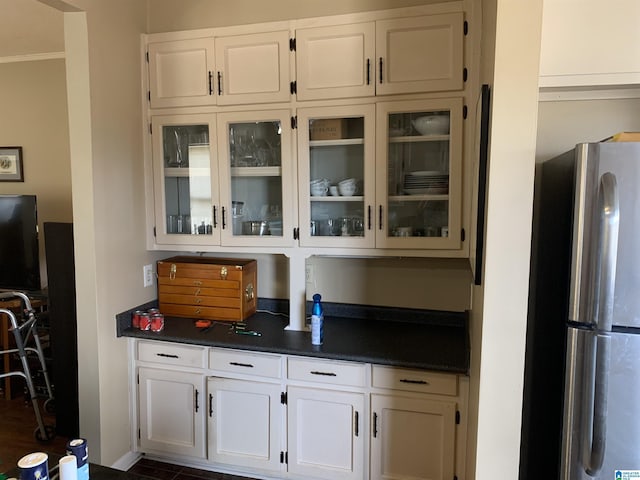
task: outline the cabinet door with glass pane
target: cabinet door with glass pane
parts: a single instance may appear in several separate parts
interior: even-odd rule
[[[298,149],[300,244],[304,246],[331,247],[373,248],[375,242],[374,227],[374,178],[375,160],[374,156],[375,112],[374,104],[349,106],[298,109]]]
[[[376,229],[376,248],[461,249],[462,161],[462,98],[414,101],[386,102],[377,104],[377,145],[376,192],[377,196]]]
[[[154,191],[156,209],[155,218],[156,244],[164,244],[214,245],[220,243],[218,168],[215,146],[215,115],[195,114],[191,115],[152,116]]]
[[[293,201],[295,182],[292,163],[291,112],[287,110],[218,113],[218,153],[220,162],[221,214],[221,240],[223,245],[245,246],[287,246],[293,244]]]

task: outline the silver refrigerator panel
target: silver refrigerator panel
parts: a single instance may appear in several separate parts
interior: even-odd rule
[[[591,382],[585,376],[588,371],[589,349],[593,346],[595,333],[593,331],[569,327],[567,338],[567,362],[565,386],[564,431],[562,450],[561,480],[614,480],[616,470],[640,470],[640,401],[640,367],[640,334],[618,333],[611,333],[611,353],[607,392],[606,429],[603,466],[593,477],[586,473],[584,464],[588,463],[586,450],[589,443],[590,425],[588,416],[585,415],[590,401]]]
[[[616,176],[620,206],[618,245],[613,316],[613,325],[640,327],[640,259],[640,248],[638,248],[640,236],[640,143],[620,143],[612,142],[608,143],[589,144],[589,150],[598,157],[598,170],[600,175],[610,171]]]

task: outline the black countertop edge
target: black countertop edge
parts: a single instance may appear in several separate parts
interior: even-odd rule
[[[312,346],[309,331],[285,330],[289,320],[282,316],[259,312],[245,320],[248,329],[262,333],[259,337],[232,334],[231,322],[215,322],[213,327],[204,332],[195,327],[193,320],[184,318],[165,317],[165,330],[160,332],[142,331],[128,327],[119,332],[121,336],[210,347],[215,347],[324,358],[464,374],[468,374],[470,360],[468,330],[467,326],[422,324],[414,322],[388,321],[326,316],[324,324],[325,338],[322,346]]]

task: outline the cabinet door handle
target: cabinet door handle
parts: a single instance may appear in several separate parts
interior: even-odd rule
[[[373,437],[376,438],[377,436],[377,425],[378,417],[376,412],[374,412],[373,415]]]
[[[168,358],[172,358],[177,359],[180,357],[177,355],[173,354],[157,353],[156,356]]]
[[[222,229],[225,229],[226,227],[226,210],[224,206],[222,208],[222,216],[221,214],[222,220]]]
[[[371,230],[372,226],[372,210],[371,205],[368,205],[368,221],[367,219],[368,225],[368,230]]]
[[[382,230],[383,228],[383,206],[381,205],[379,205],[379,230]]]
[[[230,365],[235,366],[250,368],[253,368],[254,366],[252,364],[235,362],[229,362]]]
[[[195,389],[195,412],[198,412],[199,410],[199,402],[198,404],[199,393],[198,389]]]
[[[379,59],[379,83],[382,84],[383,82],[383,59],[381,56]]]
[[[209,394],[209,416],[212,417],[213,417],[213,395],[211,394]]]
[[[313,375],[328,376],[337,376],[336,373],[330,372],[312,371],[309,372]]]
[[[212,71],[209,71],[208,74],[208,85],[209,95],[212,95],[213,93],[213,78],[212,80],[213,75]]]
[[[366,65],[366,84],[369,85],[370,83],[370,64],[371,62],[369,58],[367,58]]]
[[[400,379],[399,381],[403,383],[415,384],[424,385],[429,385],[429,382],[422,380],[401,379]]]
[[[215,205],[213,205],[213,228],[217,228],[217,206]]]
[[[355,411],[354,420],[354,433],[357,438],[359,435],[359,412],[357,411]]]
[[[219,70],[217,73],[218,92],[218,95],[222,95],[222,74]]]

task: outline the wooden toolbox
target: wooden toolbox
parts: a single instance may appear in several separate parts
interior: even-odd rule
[[[161,260],[157,264],[159,309],[164,315],[181,317],[231,321],[241,321],[255,313],[257,302],[257,262],[252,259],[242,259],[179,256]]]

